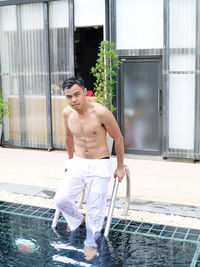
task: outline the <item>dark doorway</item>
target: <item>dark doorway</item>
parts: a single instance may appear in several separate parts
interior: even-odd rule
[[[103,27],[79,27],[81,28],[76,28],[74,34],[74,42],[75,46],[74,50],[75,58],[75,75],[80,74],[83,79],[84,79],[86,86],[88,90],[93,90],[93,85],[95,81],[94,77],[93,76],[90,72],[91,67],[95,65],[96,64],[97,56],[98,51],[100,42],[103,40]]]

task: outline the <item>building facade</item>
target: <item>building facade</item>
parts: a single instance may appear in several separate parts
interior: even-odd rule
[[[1,88],[4,98],[8,100],[10,113],[4,124],[3,144],[7,145],[38,148],[64,148],[64,129],[62,119],[62,110],[66,103],[62,93],[61,86],[64,79],[74,74],[80,73],[84,77],[88,90],[92,90],[93,78],[90,73],[90,68],[96,63],[99,42],[103,39],[107,39],[115,43],[116,52],[119,56],[121,64],[117,75],[116,96],[115,103],[117,108],[116,117],[124,135],[125,143],[125,152],[130,154],[159,155],[164,157],[191,158],[197,161],[200,157],[200,104],[199,71],[200,59],[199,55],[200,37],[200,0],[59,0],[55,1],[29,0],[0,1],[0,22]]]

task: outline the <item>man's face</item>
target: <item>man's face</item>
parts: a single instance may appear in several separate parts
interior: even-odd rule
[[[85,98],[87,91],[86,87],[84,90],[81,86],[77,85],[79,84],[74,84],[71,88],[67,89],[64,90],[64,94],[66,97],[68,104],[75,110],[81,110],[85,102]]]

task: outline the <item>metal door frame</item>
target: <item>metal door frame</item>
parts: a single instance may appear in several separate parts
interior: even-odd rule
[[[142,57],[126,56],[121,56],[119,57],[121,64],[120,69],[118,77],[117,98],[117,106],[118,108],[117,113],[117,117],[119,125],[120,125],[123,136],[124,136],[124,89],[122,85],[124,81],[124,64],[128,62],[133,62],[154,61],[158,62],[159,73],[158,74],[158,93],[160,89],[161,93],[158,100],[159,105],[158,116],[158,127],[159,135],[158,146],[158,150],[141,150],[129,148],[125,148],[125,153],[132,154],[154,155],[161,155],[162,153],[162,105],[163,101],[162,96],[162,58],[159,56]]]

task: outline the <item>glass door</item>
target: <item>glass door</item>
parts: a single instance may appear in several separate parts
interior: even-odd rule
[[[131,59],[123,58],[121,67],[121,88],[122,92],[121,103],[121,119],[122,129],[124,133],[125,147],[125,152],[128,153],[160,155],[161,151],[161,59]]]
[[[52,149],[52,147],[59,148],[65,147],[65,133],[62,116],[62,111],[66,104],[62,89],[62,85],[63,81],[74,73],[73,30],[73,0],[62,0],[60,1],[52,1],[48,3],[34,3],[22,4],[0,7],[0,46],[1,50],[0,59],[0,86],[3,93],[4,99],[8,101],[9,109],[9,114],[4,122],[4,134],[3,143],[10,145],[37,148],[45,148]]]
[[[1,70],[2,89],[4,97],[8,102],[9,108],[9,114],[4,124],[4,144],[28,147],[35,147],[46,148],[48,144],[46,127],[47,123],[46,106],[46,88],[48,88],[48,77],[46,43],[43,3],[34,3],[32,4],[15,5],[0,8],[0,30],[1,36],[0,40],[1,50]]]

